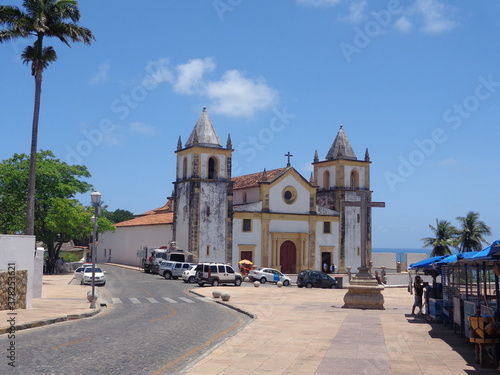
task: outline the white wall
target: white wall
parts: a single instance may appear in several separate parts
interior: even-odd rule
[[[118,227],[115,232],[106,232],[99,235],[99,239],[97,255],[97,263],[109,262],[135,266],[140,266],[140,258],[137,257],[137,251],[141,249],[145,246],[151,247],[160,246],[167,246],[172,239],[172,224],[165,224],[163,225],[152,225],[129,227]],[[109,257],[109,252],[111,248],[111,257]],[[106,258],[104,254],[106,248]]]
[[[15,263],[15,270],[28,270],[28,280],[26,302],[26,307],[31,309],[32,305],[33,294],[34,276],[34,264],[36,245],[35,240],[35,236],[21,235],[0,235],[0,269],[8,271],[9,263]]]
[[[379,268],[384,267],[392,269],[396,269],[396,257],[397,253],[386,253],[372,252],[372,256],[373,268]]]
[[[318,270],[322,269],[321,247],[327,246],[334,247],[333,254],[334,252],[332,261],[338,268],[339,262],[339,254],[340,250],[339,241],[339,222],[335,222],[331,221],[331,233],[327,234],[323,233],[323,221],[318,221],[316,224],[316,240],[315,259],[315,263],[314,267]]]
[[[310,194],[308,190],[292,176],[290,174],[270,188],[269,197],[270,200],[269,207],[271,212],[294,213],[306,214],[309,213]],[[293,186],[297,191],[297,198],[293,204],[287,204],[283,199],[283,189],[287,186]]]

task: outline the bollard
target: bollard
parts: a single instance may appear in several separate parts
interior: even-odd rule
[[[213,297],[213,298],[217,298],[221,297],[221,291],[217,289],[215,289],[215,291],[214,289],[212,293]]]

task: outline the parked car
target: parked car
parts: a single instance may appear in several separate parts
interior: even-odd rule
[[[209,284],[213,286],[217,286],[220,284],[233,284],[236,286],[240,286],[242,282],[242,275],[239,273],[234,271],[233,267],[229,265],[221,263],[199,263],[196,268],[196,273],[195,280],[199,286],[204,286],[205,284]]]
[[[84,269],[88,267],[92,267],[92,263],[84,263],[83,265],[78,267],[74,272],[74,276],[76,280],[81,280],[83,277],[83,273]]]
[[[302,270],[297,277],[297,286],[300,288],[304,287],[309,288],[315,287],[320,288],[335,288],[337,283],[335,279],[323,272],[311,270]]]
[[[277,283],[278,281],[282,282],[284,286],[289,286],[291,282],[291,278],[285,275],[276,269],[270,268],[258,267],[258,268],[250,270],[248,277],[249,276],[250,281],[258,281],[262,284],[265,284],[267,282]]]
[[[193,263],[181,262],[165,261],[159,262],[159,274],[164,276],[165,279],[176,279],[182,277],[183,271],[187,269],[194,264]]]
[[[197,265],[192,265],[191,267],[183,271],[182,278],[185,283],[193,283],[195,282],[196,270]]]
[[[95,278],[94,284],[96,285],[105,286],[106,282],[104,274],[104,272],[101,268],[97,267],[96,267],[94,272]],[[84,285],[91,285],[92,283],[92,276],[93,272],[92,271],[92,267],[85,267],[84,269],[83,276],[81,280],[81,284]]]

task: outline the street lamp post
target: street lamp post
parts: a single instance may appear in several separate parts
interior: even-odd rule
[[[93,234],[92,257],[92,283],[91,281],[92,289],[91,302],[90,309],[96,309],[95,296],[95,278],[96,256],[96,247],[97,225],[97,218],[100,212],[99,211],[101,199],[101,194],[95,189],[91,194],[91,202],[94,209],[94,216],[92,217],[93,225]]]

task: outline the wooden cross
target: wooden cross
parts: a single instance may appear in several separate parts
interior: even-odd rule
[[[293,154],[292,156],[288,150],[288,153],[283,156],[287,156],[288,158],[287,167],[290,167],[291,165],[290,161],[290,157],[293,157]]]
[[[375,207],[385,207],[385,202],[372,202],[368,200],[368,199],[372,191],[358,191],[357,194],[361,199],[358,201],[344,201],[340,204],[345,207],[360,207],[360,219],[361,241],[361,266],[359,269],[361,273],[368,273],[367,260],[367,249],[368,225],[368,208]]]

